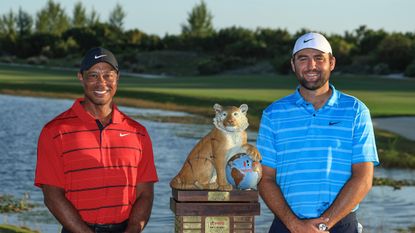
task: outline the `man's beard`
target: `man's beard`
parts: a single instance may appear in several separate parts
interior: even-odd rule
[[[307,81],[303,78],[299,79],[299,81],[301,86],[308,90],[316,90],[320,88],[325,85],[328,81],[328,79],[324,79],[322,78],[317,81],[318,82],[311,83]]]
[[[315,81],[312,82],[308,81],[307,80],[304,76],[302,76],[299,74],[297,74],[297,79],[302,87],[306,88],[305,89],[313,91],[318,89],[322,87],[327,83],[329,79],[327,78],[325,78],[325,74],[321,72],[319,72],[319,78]]]

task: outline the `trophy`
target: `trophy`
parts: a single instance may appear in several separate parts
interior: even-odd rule
[[[170,206],[176,217],[175,232],[200,232],[204,233],[223,232],[254,232],[254,216],[259,215],[260,211],[256,186],[261,178],[262,172],[260,163],[261,157],[258,151],[254,146],[247,143],[247,135],[246,130],[249,124],[247,117],[248,106],[244,103],[239,107],[231,106],[223,107],[216,103],[213,107],[216,113],[212,123],[216,126],[195,145],[184,162],[180,172],[171,180],[172,196]]]

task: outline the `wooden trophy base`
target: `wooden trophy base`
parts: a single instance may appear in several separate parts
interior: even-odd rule
[[[260,215],[260,205],[258,201],[258,192],[253,190],[214,191],[182,190],[172,189],[172,196],[170,200],[170,209],[175,213],[175,233],[251,233],[255,232],[255,215]]]

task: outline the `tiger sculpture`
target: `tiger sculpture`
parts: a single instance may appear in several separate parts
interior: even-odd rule
[[[232,190],[232,186],[227,182],[225,170],[227,162],[233,154],[244,152],[250,154],[254,161],[261,161],[261,156],[257,149],[253,146],[247,143],[247,135],[246,130],[249,124],[247,117],[248,106],[244,103],[239,107],[231,106],[223,107],[217,103],[213,107],[216,116],[213,119],[214,128],[198,142],[189,154],[178,174],[171,180],[170,185],[173,189],[192,190],[222,190],[227,191]]]

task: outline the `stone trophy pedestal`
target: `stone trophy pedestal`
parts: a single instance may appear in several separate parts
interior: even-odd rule
[[[230,191],[202,190],[182,190],[172,189],[172,196],[170,199],[170,209],[175,213],[175,233],[251,233],[255,232],[255,216],[260,214],[260,205],[258,201],[258,191],[252,190],[234,190]]]

